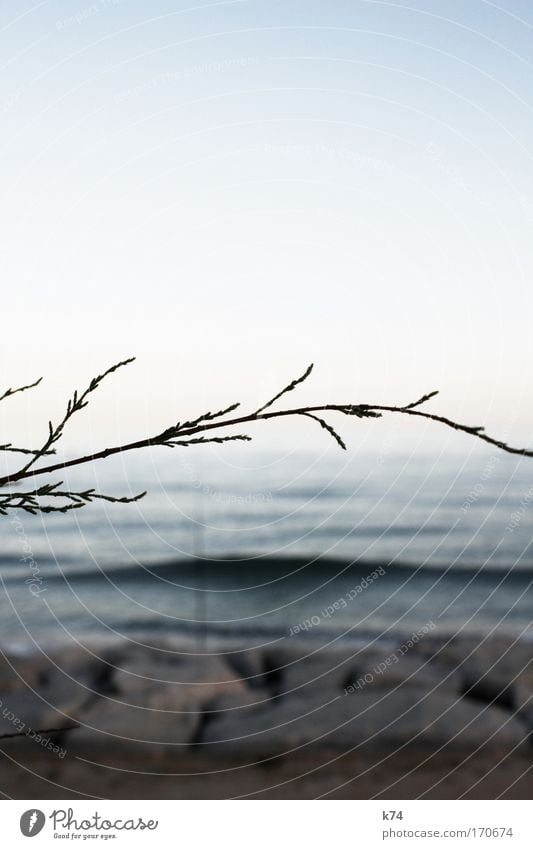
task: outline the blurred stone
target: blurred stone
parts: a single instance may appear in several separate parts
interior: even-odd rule
[[[322,698],[304,699],[296,697],[274,702],[269,708],[244,710],[237,716],[223,716],[207,726],[203,742],[212,744],[214,753],[220,749],[270,755],[281,755],[300,746],[321,746],[337,748],[346,751],[356,746],[395,748],[404,744],[431,747],[447,746],[469,750],[484,744],[509,749],[524,743],[528,735],[525,726],[501,709],[472,704],[446,693],[428,694],[426,690],[406,687],[395,691],[374,687],[352,695],[336,697],[328,703],[327,694]]]
[[[6,693],[0,693],[0,735],[10,735],[18,732],[37,731],[47,729],[53,729],[72,724],[72,720],[62,712],[61,707],[56,703],[41,697],[30,690],[17,690]]]
[[[251,691],[234,673],[221,656],[193,656],[171,653],[167,656],[148,650],[133,649],[120,659],[111,676],[113,694],[105,695],[88,709],[80,711],[78,718],[82,728],[72,736],[72,746],[78,749],[106,750],[145,747],[151,743],[162,751],[168,747],[182,747],[194,743],[200,730],[208,720],[209,711],[224,710],[224,700],[230,698],[240,706],[257,702],[256,698],[250,698]],[[217,707],[219,700],[222,707]]]
[[[40,671],[34,657],[25,655],[21,656],[14,653],[9,653],[5,652],[0,654],[0,692],[5,692],[29,687],[33,688],[38,685]]]
[[[394,650],[389,652],[366,652],[361,657],[361,664],[358,675],[346,688],[349,694],[368,687],[378,687],[391,688],[404,686],[424,688],[430,691],[448,692],[459,696],[461,687],[461,676],[453,666],[427,660],[410,654],[400,655]]]

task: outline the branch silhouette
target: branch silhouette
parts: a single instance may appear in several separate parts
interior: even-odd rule
[[[25,730],[0,734],[0,740],[9,739],[26,736],[47,734],[58,734],[66,731],[79,729],[80,725],[76,723],[72,723],[72,724],[44,729],[33,729],[29,728]]]
[[[272,398],[252,413],[229,417],[241,404],[235,403],[216,412],[207,412],[192,420],[177,423],[153,436],[61,462],[35,467],[40,459],[55,453],[55,445],[59,442],[70,419],[88,404],[89,397],[107,377],[134,361],[133,357],[115,364],[93,379],[82,393],[75,392],[68,402],[65,414],[56,426],[49,422],[48,435],[39,449],[14,448],[11,443],[0,445],[0,451],[21,453],[30,457],[17,471],[0,478],[0,515],[18,509],[32,514],[58,512],[65,513],[97,500],[119,503],[132,503],[144,497],[147,492],[121,497],[99,493],[95,489],[75,490],[64,488],[62,481],[31,486],[25,490],[13,489],[23,481],[33,481],[38,476],[53,475],[69,468],[107,458],[113,455],[155,446],[172,448],[211,443],[223,443],[231,441],[250,441],[251,437],[243,433],[216,435],[213,431],[284,417],[301,416],[315,421],[346,451],[346,444],[333,425],[324,419],[323,414],[333,413],[360,418],[379,418],[386,412],[427,419],[472,436],[511,454],[533,457],[533,450],[513,447],[503,441],[485,434],[483,427],[464,425],[444,416],[419,409],[439,393],[435,390],[404,406],[369,404],[327,404],[276,410],[271,409],[276,402],[307,380],[313,369],[312,363],[301,376],[293,380]],[[17,389],[9,389],[0,396],[0,402],[17,393],[32,389],[41,383],[41,379]]]

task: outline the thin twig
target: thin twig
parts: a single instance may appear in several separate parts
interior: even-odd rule
[[[0,397],[0,402],[9,397],[15,394],[23,392],[30,389],[34,388],[40,384],[43,378],[41,377],[32,383],[24,386],[13,389],[11,388],[7,389]]]
[[[25,731],[12,732],[0,734],[0,739],[7,739],[25,736],[29,736],[32,734],[37,734],[41,735],[46,734],[55,734],[71,730],[79,729],[80,725],[76,723],[55,728],[41,729],[29,729]]]
[[[299,377],[300,378],[295,379],[285,387],[268,402],[255,411],[255,415],[258,415],[271,406],[285,394],[295,389],[297,386],[305,381],[311,373],[314,367],[314,364],[310,364],[304,374]]]
[[[379,418],[385,413],[397,413],[431,420],[484,441],[510,454],[533,457],[533,449],[517,448],[487,435],[482,427],[464,425],[444,416],[417,409],[436,396],[437,392],[433,391],[410,403],[402,406],[371,404],[328,404],[298,407],[282,410],[270,410],[274,403],[307,379],[311,373],[313,366],[309,366],[306,371],[253,413],[226,419],[240,404],[235,403],[217,412],[208,412],[192,420],[180,422],[151,437],[109,448],[83,456],[37,468],[33,466],[40,458],[54,450],[52,446],[61,438],[66,424],[74,413],[86,406],[88,395],[96,389],[105,377],[132,362],[134,357],[115,365],[94,379],[81,395],[75,393],[69,402],[64,417],[56,427],[49,425],[49,435],[40,450],[28,452],[32,455],[29,462],[16,472],[0,478],[0,512],[4,514],[11,509],[20,509],[30,513],[43,512],[67,512],[99,499],[112,502],[129,503],[139,500],[145,493],[123,497],[105,495],[92,490],[74,491],[60,489],[61,483],[52,483],[23,492],[2,492],[1,490],[21,481],[43,475],[51,475],[69,468],[104,459],[117,454],[154,446],[175,447],[186,447],[197,444],[249,441],[250,437],[241,433],[210,436],[210,431],[284,417],[304,416],[314,420],[346,451],[346,444],[332,425],[323,418],[323,413],[338,413],[359,418]],[[36,384],[17,390],[8,390],[8,394],[24,390]],[[61,504],[54,504],[55,498],[64,500]],[[51,499],[52,503],[41,503],[41,499]],[[9,443],[3,450],[12,450]]]

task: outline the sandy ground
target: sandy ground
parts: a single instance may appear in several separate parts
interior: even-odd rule
[[[113,768],[98,766],[74,756],[60,763],[53,755],[36,758],[28,755],[21,756],[5,747],[0,766],[0,787],[5,798],[26,799],[108,798],[113,799],[226,799],[242,797],[256,799],[368,799],[372,798],[395,799],[530,799],[533,793],[532,759],[526,754],[508,755],[494,751],[475,754],[413,750],[401,753],[365,752],[345,756],[333,751],[324,750],[296,758],[285,758],[250,766],[237,761],[207,759],[192,752],[177,759],[168,757],[143,762],[133,757],[117,759]]]

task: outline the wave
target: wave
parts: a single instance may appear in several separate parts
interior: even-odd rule
[[[274,579],[289,578],[302,573],[348,574],[362,579],[381,567],[390,576],[422,575],[428,578],[439,578],[446,570],[448,578],[489,576],[493,579],[507,575],[523,582],[533,579],[533,563],[522,565],[519,570],[510,566],[496,565],[485,568],[475,565],[456,564],[450,569],[430,564],[421,566],[419,563],[365,559],[348,560],[344,558],[287,556],[283,557],[229,555],[219,558],[189,558],[150,562],[139,565],[122,564],[80,569],[70,572],[66,570],[58,571],[54,561],[48,560],[55,569],[45,575],[47,581],[76,582],[124,581],[133,582],[153,579],[190,578],[207,577],[227,580],[233,576],[239,580],[238,587],[242,589],[242,579],[244,575],[254,578],[253,586],[257,588],[257,577],[267,577],[269,584]],[[3,579],[9,582],[11,578],[21,579],[19,575],[6,574]]]

